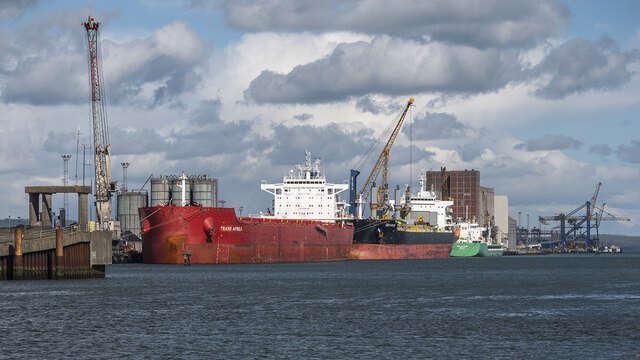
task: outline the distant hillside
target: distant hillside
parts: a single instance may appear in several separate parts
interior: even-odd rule
[[[18,219],[14,218],[10,219],[6,218],[4,219],[0,219],[0,227],[9,227],[9,226],[13,227],[19,224],[27,225],[28,223],[28,219],[21,218],[19,222],[18,223]]]
[[[28,225],[29,221],[27,220],[29,219],[21,218],[19,222],[18,219],[12,218],[10,220],[7,218],[3,218],[5,219],[0,219],[0,228],[8,228],[9,226],[14,227],[20,224],[24,225]],[[66,224],[70,224],[77,223],[77,221],[78,220],[68,219]]]
[[[640,236],[611,235],[600,235],[600,243],[608,246],[613,244],[622,248],[624,252],[640,252]]]

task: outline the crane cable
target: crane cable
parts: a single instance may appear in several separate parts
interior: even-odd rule
[[[354,170],[361,170],[370,160],[374,154],[378,154],[382,148],[386,143],[393,131],[401,116],[403,111],[401,110],[399,114],[391,121],[389,123],[385,129],[374,141],[369,148],[365,153],[353,167]]]

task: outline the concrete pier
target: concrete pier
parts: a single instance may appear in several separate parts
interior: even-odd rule
[[[52,225],[51,219],[52,211],[52,193],[42,193],[42,203],[41,216],[40,220],[43,227],[51,227]]]
[[[35,193],[29,193],[29,221],[32,226],[36,224],[39,220],[39,214],[38,210],[39,206],[39,194]]]
[[[17,227],[11,241],[0,241],[0,280],[69,279],[100,278],[105,276],[105,266],[111,263],[112,256],[111,245],[112,232],[108,231],[82,231],[76,227],[52,230],[40,230],[40,228],[24,229]]]
[[[22,280],[24,276],[23,248],[22,243],[22,228],[15,228],[15,239],[14,237],[15,244],[15,253],[13,262],[14,264],[13,275],[15,280]]]
[[[64,259],[63,236],[63,229],[56,229],[56,233],[55,264],[56,279],[62,279],[64,272]]]
[[[75,186],[29,186],[25,187],[25,193],[29,194],[29,226],[34,226],[51,227],[52,201],[52,195],[59,193],[76,193],[78,196],[78,223],[85,226],[88,222],[88,195],[92,191],[91,186]],[[41,208],[41,212],[37,212],[40,207],[40,198],[42,198]]]

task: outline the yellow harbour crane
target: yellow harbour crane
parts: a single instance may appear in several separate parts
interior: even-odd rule
[[[371,209],[372,213],[379,210],[385,211],[389,198],[388,178],[390,151],[393,144],[398,135],[410,106],[414,103],[414,98],[410,98],[403,110],[398,117],[383,133],[379,139],[384,139],[390,130],[390,135],[366,181],[359,192],[356,192],[356,179],[360,172],[357,168],[362,166],[371,156],[376,148],[378,141],[374,143],[351,171],[350,186],[350,193],[351,213],[355,215],[355,207],[358,206],[358,218],[362,217],[361,205],[367,202],[370,193],[375,192],[376,199],[371,199]],[[382,177],[380,185],[377,189],[377,193],[374,188],[381,171]],[[368,191],[371,187],[372,191]]]

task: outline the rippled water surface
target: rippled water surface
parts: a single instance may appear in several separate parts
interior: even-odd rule
[[[0,281],[0,358],[144,358],[341,358],[529,359],[640,359],[640,254],[561,255],[493,258],[463,258],[417,261],[357,261],[330,263],[198,266],[192,267],[133,264],[107,266],[107,279],[62,281]]]

